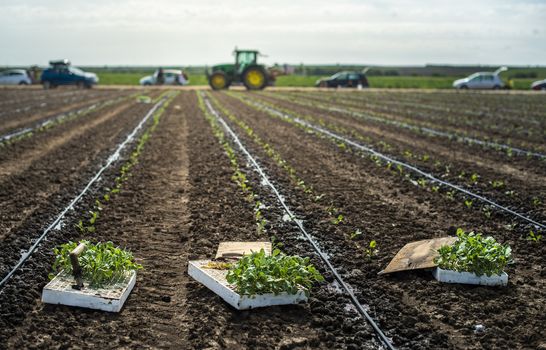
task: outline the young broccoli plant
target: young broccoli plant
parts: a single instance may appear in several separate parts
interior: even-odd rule
[[[377,247],[377,242],[374,240],[373,240],[369,242],[368,248],[365,249],[365,254],[367,257],[370,260],[376,256],[379,251]]]
[[[72,273],[72,264],[70,258],[70,253],[81,243],[85,243],[86,249],[78,258],[79,263],[82,270],[82,276],[84,280],[88,281],[91,287],[98,288],[117,283],[124,280],[128,271],[141,270],[142,266],[134,261],[132,253],[126,250],[115,246],[112,242],[108,242],[93,244],[88,241],[83,241],[79,242],[70,242],[55,248],[54,253],[56,257],[55,261],[52,267],[53,273],[48,276],[52,279],[55,274],[62,272]]]
[[[511,248],[507,245],[503,245],[499,243],[492,237],[484,237],[479,233],[471,232],[467,233],[463,230],[459,228],[457,232],[458,239],[451,245],[442,246],[438,251],[439,255],[434,261],[441,269],[474,273],[478,276],[485,275],[489,276],[501,274],[506,266],[512,262]]]
[[[537,243],[542,239],[542,235],[534,232],[533,230],[530,230],[528,236],[527,235],[527,240],[530,241]]]
[[[236,263],[231,266],[226,277],[227,281],[234,286],[234,288],[239,294],[251,296],[270,293],[277,295],[281,293],[287,293],[292,295],[302,291],[308,296],[313,283],[325,281],[323,277],[311,263],[308,257],[304,258],[297,256],[289,256],[282,253],[279,249],[275,249],[269,257],[262,248],[260,251],[244,256]]]

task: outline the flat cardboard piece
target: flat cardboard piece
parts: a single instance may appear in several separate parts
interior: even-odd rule
[[[234,259],[238,259],[245,255],[251,254],[253,252],[258,252],[263,248],[266,254],[267,255],[271,255],[272,248],[272,244],[269,242],[220,242],[215,258],[217,259],[222,258]]]
[[[378,273],[380,275],[395,272],[437,267],[433,259],[438,256],[437,250],[444,245],[450,245],[456,241],[457,237],[443,237],[440,238],[418,241],[406,244],[395,256],[391,261],[386,268]]]

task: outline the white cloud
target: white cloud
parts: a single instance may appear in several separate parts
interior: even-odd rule
[[[69,57],[75,64],[209,64],[231,60],[230,53],[234,46],[256,48],[268,54],[267,62],[410,64],[439,63],[546,64],[546,31],[542,28],[546,15],[546,2],[540,1],[495,0],[483,1],[462,0],[457,2],[432,0],[414,1],[395,0],[373,1],[278,0],[270,4],[247,0],[216,1],[206,0],[186,4],[176,0],[119,0],[114,2],[105,0],[87,1],[65,0],[50,1],[28,0],[3,0],[0,9],[3,19],[0,25],[0,46],[11,50],[2,50],[0,64],[45,64],[50,58]]]

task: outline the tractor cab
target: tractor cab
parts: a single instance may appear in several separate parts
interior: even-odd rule
[[[243,83],[248,90],[257,90],[264,89],[274,78],[269,74],[264,66],[257,63],[257,59],[259,55],[259,51],[253,50],[241,50],[235,49],[233,53],[235,57],[235,64],[223,64],[212,66],[212,73],[207,72],[207,76],[210,86],[215,90],[227,89],[233,83]]]
[[[235,67],[238,72],[241,73],[243,72],[245,68],[251,65],[256,65],[257,63],[257,58],[259,54],[259,52],[258,51],[244,50],[236,50],[232,53],[235,55],[236,59]]]

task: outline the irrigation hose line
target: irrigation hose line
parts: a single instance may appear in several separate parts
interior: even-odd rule
[[[15,130],[11,132],[0,136],[0,143],[1,143],[15,137],[26,134],[42,127],[44,127],[53,122],[57,121],[61,121],[70,116],[74,115],[78,115],[85,112],[89,112],[100,107],[105,106],[131,98],[134,94],[128,96],[124,96],[107,100],[100,101],[92,104],[83,108],[72,111],[66,112],[46,119],[38,122],[34,126]]]
[[[327,109],[334,112],[338,112],[372,120],[412,130],[416,130],[435,136],[446,137],[444,138],[455,139],[465,142],[469,144],[475,144],[489,147],[495,149],[509,150],[520,155],[533,156],[542,159],[546,159],[546,155],[536,152],[522,149],[505,144],[482,140],[474,138],[459,135],[430,128],[415,125],[403,122],[392,121],[349,110],[335,107],[327,108]]]
[[[299,124],[317,131],[338,140],[348,144],[360,150],[367,152],[380,158],[386,161],[403,167],[421,175],[422,176],[428,178],[431,182],[436,183],[446,186],[489,204],[496,208],[509,213],[534,225],[539,228],[546,229],[546,225],[525,216],[506,207],[496,203],[489,199],[448,182],[437,178],[430,174],[425,172],[414,166],[397,160],[378,152],[371,148],[360,144],[322,128],[301,119],[279,111],[270,107],[254,101],[249,101],[253,104],[274,114],[279,116],[284,119],[291,120]]]
[[[301,221],[296,218],[285,202],[283,197],[269,179],[260,166],[243,145],[238,137],[218,113],[212,106],[208,98],[204,96],[205,103],[209,110],[222,125],[240,149],[246,156],[260,175],[266,185],[270,187],[285,211],[311,244],[316,252],[320,257],[348,295],[359,312],[369,323],[379,337],[380,341],[389,349],[393,350],[395,349],[391,342],[359,302],[356,297],[347,285],[322,251],[309,233],[305,229]]]
[[[0,292],[11,277],[28,259],[31,255],[38,247],[42,240],[46,237],[48,233],[59,225],[60,225],[61,221],[69,210],[73,209],[75,205],[85,194],[95,182],[99,179],[102,174],[114,161],[118,159],[123,148],[134,138],[137,133],[161,105],[163,105],[169,96],[165,96],[152,107],[139,123],[121,144],[120,143],[114,153],[108,158],[106,163],[95,175],[84,188],[57,217],[43,232],[41,235],[11,270],[0,282]]]
[[[444,137],[451,140],[454,139],[471,144],[475,144],[489,147],[495,149],[509,150],[520,155],[529,156],[533,156],[542,160],[546,160],[546,155],[544,154],[515,147],[506,144],[482,140],[475,138],[460,135],[453,133],[442,131],[427,127],[423,127],[409,123],[393,120],[386,119],[355,111],[348,109],[336,107],[330,107],[319,104],[315,105],[311,103],[296,101],[299,105],[316,106],[329,111],[347,114],[361,118],[399,127],[414,131],[414,130],[434,136]]]

